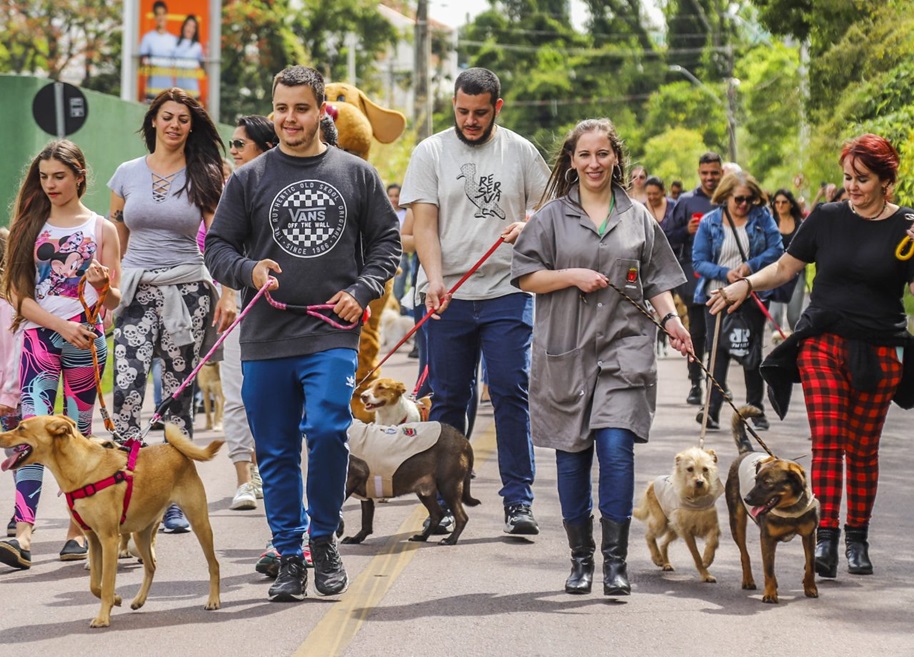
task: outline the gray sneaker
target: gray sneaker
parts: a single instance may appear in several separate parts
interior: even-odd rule
[[[307,595],[307,572],[301,555],[281,556],[278,575],[275,582],[271,586],[268,593],[269,600],[279,602],[293,602],[303,600]]]

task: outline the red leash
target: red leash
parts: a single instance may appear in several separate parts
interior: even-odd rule
[[[413,335],[421,328],[432,315],[437,313],[440,309],[462,285],[471,276],[476,272],[479,268],[497,249],[504,241],[504,237],[500,237],[489,249],[457,282],[447,293],[445,297],[446,300],[436,308],[427,312],[414,326],[393,348],[357,385],[356,389],[362,386],[369,378],[373,374]]]
[[[151,429],[152,425],[159,421],[170,405],[193,380],[202,368],[251,309],[260,297],[266,293],[268,288],[275,279],[268,278],[267,282],[263,285],[241,313],[240,312],[232,324],[222,333],[208,353],[203,357],[182,384],[166,399],[156,409],[147,427],[142,430],[137,440],[142,441]]]
[[[759,298],[754,291],[750,294],[761,311],[772,324],[778,332],[782,339],[786,340],[788,336],[784,332],[779,325],[774,319],[764,304]]]

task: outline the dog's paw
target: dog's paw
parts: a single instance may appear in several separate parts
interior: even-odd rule
[[[709,573],[709,574],[706,575],[702,577],[702,581],[706,583],[716,583],[717,581],[715,577]]]
[[[439,545],[444,545],[453,546],[457,544],[457,539],[453,534],[439,541]]]
[[[756,590],[756,585],[754,580],[751,579],[742,581],[742,590]]]
[[[817,586],[814,584],[809,587],[804,587],[804,592],[806,597],[815,598],[819,598]]]
[[[778,604],[779,602],[777,593],[776,592],[772,594],[764,594],[762,598],[762,603],[773,604]]]
[[[218,610],[221,606],[221,602],[219,598],[214,599],[210,599],[207,603],[204,608],[206,610]]]
[[[660,563],[662,564],[656,564],[662,566],[662,570],[665,572],[672,572],[675,570],[673,566],[668,563],[664,563],[666,564]]]
[[[118,607],[122,606],[122,599],[120,595],[115,594],[113,602],[113,605]]]
[[[102,628],[110,626],[110,617],[106,617],[98,616],[90,621],[90,628]]]
[[[409,541],[418,542],[426,542],[428,538],[428,536],[424,534],[416,534],[409,538]]]

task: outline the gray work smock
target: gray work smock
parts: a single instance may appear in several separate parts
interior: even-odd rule
[[[656,406],[656,326],[611,286],[585,295],[575,286],[553,292],[536,295],[533,345],[529,400],[533,443],[538,446],[573,452],[582,451],[592,445],[594,430],[604,428],[631,429],[638,442],[647,442]],[[515,244],[511,276],[516,287],[520,277],[537,271],[584,267],[600,272],[644,308],[645,300],[683,284],[686,278],[658,222],[641,203],[633,203],[621,187],[614,185],[615,203],[603,237],[579,204],[577,186],[565,197],[549,202],[530,219]]]

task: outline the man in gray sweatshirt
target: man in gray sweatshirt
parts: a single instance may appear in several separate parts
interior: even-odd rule
[[[279,574],[268,595],[273,601],[298,601],[306,597],[307,575],[302,557],[303,533],[309,531],[316,591],[322,595],[340,594],[348,588],[348,579],[333,538],[344,498],[348,463],[347,431],[352,419],[349,403],[355,386],[359,329],[346,329],[345,324],[358,323],[370,301],[381,296],[386,282],[395,274],[401,251],[397,218],[376,171],[363,160],[319,141],[319,124],[325,108],[323,79],[315,69],[294,65],[275,75],[273,87],[273,121],[280,145],[238,169],[228,181],[205,243],[205,262],[216,280],[241,291],[243,306],[273,276],[271,294],[275,300],[299,309],[325,303],[333,306],[323,319],[292,310],[279,310],[261,299],[241,323],[242,395],[255,440],[256,455],[263,480],[264,502],[275,548],[281,555]],[[307,510],[303,507],[302,438],[308,445]]]

